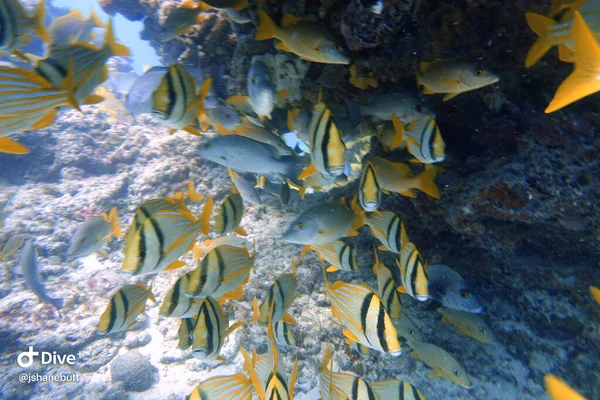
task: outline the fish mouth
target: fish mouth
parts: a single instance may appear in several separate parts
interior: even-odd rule
[[[192,355],[194,358],[205,359],[207,354],[205,350],[193,350]]]
[[[395,357],[401,356],[402,355],[402,351],[400,348],[399,350],[392,352],[388,353],[392,356]]]
[[[378,203],[376,202],[366,202],[364,205],[364,211],[369,212],[373,212],[377,210],[378,208]]]

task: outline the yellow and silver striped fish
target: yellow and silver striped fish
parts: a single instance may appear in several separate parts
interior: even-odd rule
[[[238,374],[226,376],[214,376],[207,379],[200,383],[188,396],[187,400],[214,400],[218,399],[237,400],[252,400],[253,389],[251,380],[247,376],[242,373],[236,373]]]
[[[193,357],[205,360],[214,361],[225,361],[219,354],[225,338],[234,331],[245,324],[245,321],[238,321],[229,327],[229,314],[225,315],[222,310],[220,305],[210,297],[207,297],[202,303],[195,322],[194,328],[191,334],[192,350]]]
[[[394,278],[391,270],[380,261],[376,249],[375,252],[375,262],[373,266],[373,271],[377,278],[378,289],[381,300],[391,319],[398,319],[401,317],[402,303],[397,288],[398,285]]]
[[[254,253],[251,257],[247,248],[242,248],[224,245],[215,248],[208,253],[201,261],[196,269],[188,273],[188,284],[185,292],[188,297],[203,298],[209,296],[220,300],[240,298],[243,294],[243,286],[248,280],[250,271],[254,266]]]
[[[227,245],[235,247],[244,248],[251,250],[252,246],[251,242],[245,238],[234,235],[229,235],[223,236],[213,239],[208,239],[204,241],[201,245],[196,245],[193,250],[194,254],[194,260],[197,260],[203,257],[215,248],[223,245]]]
[[[382,200],[382,191],[377,179],[374,167],[371,161],[367,161],[362,170],[358,188],[358,196],[361,207],[367,212],[374,212],[380,207]]]
[[[445,159],[445,144],[436,121],[431,117],[419,119],[412,122],[405,127],[397,117],[393,119],[394,126],[399,135],[401,135],[406,143],[408,152],[414,156],[420,162],[426,164],[440,162]]]
[[[380,211],[366,216],[364,220],[366,225],[370,228],[372,235],[376,237],[383,244],[377,249],[388,251],[399,254],[401,250],[401,220],[396,214],[390,211]]]
[[[323,264],[323,271],[327,295],[331,301],[331,307],[333,315],[340,320],[345,329],[343,333],[350,341],[358,342],[372,349],[398,357],[401,353],[400,344],[397,337],[397,331],[379,297],[367,286],[363,284],[354,284],[338,281],[330,285],[327,279],[326,272]]]
[[[351,373],[333,372],[333,363],[331,346],[328,346],[325,353],[321,366],[319,375],[320,393],[322,400],[339,400],[343,399],[352,400],[379,400],[380,398],[365,380]]]
[[[442,322],[455,326],[459,334],[470,337],[480,342],[487,344],[492,344],[498,342],[493,332],[483,319],[476,314],[447,308],[442,308],[438,310],[443,315]]]
[[[31,34],[34,33],[47,43],[51,43],[51,39],[44,25],[46,12],[45,9],[45,0],[39,0],[34,15],[29,16],[26,9],[19,0],[3,0],[0,4],[0,51],[7,52],[12,52],[17,55],[26,60],[26,58],[19,50],[19,48],[28,44]]]
[[[214,227],[215,232],[222,235],[232,233],[230,232],[235,232],[245,237],[247,234],[243,228],[239,226],[243,215],[243,201],[242,197],[239,193],[235,192],[228,195],[223,201],[215,218]]]
[[[185,318],[181,319],[180,327],[178,331],[179,342],[178,343],[178,347],[182,349],[188,349],[192,344],[192,334],[196,321],[197,313],[195,317]]]
[[[334,272],[339,270],[350,271],[359,271],[359,266],[355,254],[354,246],[339,240],[320,245],[307,245],[302,248],[301,256],[312,250],[316,251],[319,258],[324,260],[332,266],[327,268],[327,272]]]
[[[208,227],[208,217],[203,211],[203,216],[197,220],[188,211],[173,211],[165,210],[148,215],[143,214],[146,218],[138,229],[127,233],[124,260],[121,270],[126,273],[134,275],[158,273],[166,269],[176,269],[186,265],[177,259],[191,250],[197,237]],[[133,227],[140,222],[134,219]],[[205,206],[205,211],[209,206],[208,202]]]
[[[322,102],[321,97],[322,94],[320,90],[317,104],[313,107],[312,118],[309,127],[309,134],[311,154],[311,160],[317,171],[326,178],[331,178],[344,174],[345,166],[344,154],[346,149],[342,137],[342,133],[337,126],[334,120],[330,109]]]
[[[114,294],[109,303],[106,309],[101,316],[97,329],[98,334],[108,334],[125,330],[134,325],[137,318],[145,309],[147,300],[156,301],[150,287],[142,284],[136,285],[126,285]]]
[[[72,63],[75,77],[75,96],[79,104],[100,102],[101,98],[89,97],[98,86],[108,79],[108,68],[106,64],[110,57],[121,56],[130,56],[130,52],[126,45],[117,43],[114,34],[112,19],[107,26],[103,47],[98,48],[91,44],[82,42],[71,44],[52,45],[47,58],[38,61],[34,70],[57,87],[64,79],[69,64]]]
[[[417,389],[407,382],[396,379],[387,379],[385,380],[377,381],[369,383],[372,389],[381,399],[390,400],[426,400],[423,394]]]
[[[279,321],[274,323],[275,332],[274,332],[276,343],[280,345],[294,345],[296,342],[295,336],[291,328],[291,325],[284,321]]]
[[[279,276],[270,288],[264,300],[259,307],[256,296],[253,300],[253,322],[258,322],[265,325],[271,317],[274,323],[282,320],[291,323],[295,323],[292,317],[286,312],[296,296],[296,271],[295,262],[292,261],[292,274],[283,274]],[[271,304],[273,313],[269,315]]]
[[[397,288],[399,292],[408,294],[412,297],[423,302],[429,299],[428,278],[426,271],[427,267],[414,243],[409,242],[403,224],[401,224],[401,245],[402,249],[400,253],[400,257],[396,259],[396,263],[400,271],[403,286]]]
[[[163,300],[160,308],[159,315],[166,317],[189,318],[197,315],[202,303],[202,299],[189,298],[184,294],[188,284],[188,274],[185,274],[178,279],[169,291]]]
[[[440,347],[432,344],[421,342],[410,342],[409,344],[413,349],[412,354],[414,358],[422,361],[428,366],[434,370],[427,375],[431,378],[443,377],[460,386],[467,388],[471,388],[472,384],[469,376],[467,372],[453,356]]]
[[[204,108],[204,101],[212,83],[212,78],[205,79],[197,95],[195,92],[196,88],[196,81],[184,67],[180,64],[176,64],[170,67],[158,87],[153,93],[152,110],[152,115],[160,120],[170,128],[170,134],[179,129],[198,136],[200,133],[190,125],[195,125],[196,117],[201,114]]]
[[[286,382],[286,369],[278,350],[274,335],[274,330],[272,318],[269,318],[267,329],[269,346],[267,355],[257,358],[254,353],[251,358],[248,353],[243,347],[240,349],[244,358],[244,368],[249,374],[254,386],[256,392],[260,400],[269,399],[292,400],[294,389],[296,382],[298,367],[298,358],[296,360],[289,379]],[[273,309],[271,309],[268,314],[273,315]],[[271,308],[273,308],[274,303],[271,303]]]

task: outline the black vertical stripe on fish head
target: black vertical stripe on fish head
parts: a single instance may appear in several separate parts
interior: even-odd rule
[[[206,355],[210,356],[214,350],[213,341],[214,343],[214,326],[211,318],[210,311],[208,307],[209,302],[206,298],[201,307],[198,320],[196,324],[196,327],[201,323],[200,316],[202,317],[202,321],[206,330],[206,337],[207,339],[205,344],[206,348]]]
[[[115,298],[117,294],[110,300],[109,306],[110,308],[110,314],[108,326],[106,330],[106,333],[110,333],[112,330],[116,321],[117,316],[116,313],[117,312]]]
[[[215,287],[215,290],[219,288],[221,284],[225,279],[226,267],[225,261],[221,249],[217,248],[215,251],[216,255],[218,270],[218,280],[217,278],[218,285],[216,289]]]
[[[390,245],[395,245],[397,251],[401,250],[399,245],[401,241],[401,237],[400,220],[397,216],[393,216],[388,224],[386,231],[387,240]]]
[[[34,71],[51,83],[54,86],[59,86],[62,81],[63,81],[67,74],[67,69],[62,65],[54,59],[48,58],[40,61]]]
[[[388,279],[385,283],[382,289],[382,298],[385,302],[385,307],[389,312],[392,305],[393,300],[395,291],[393,279]]]
[[[412,395],[414,399],[421,399],[421,397],[419,393],[416,388],[411,385],[410,384],[410,389],[411,395]]]
[[[434,147],[434,140],[433,142],[434,137],[433,133],[435,132],[435,124],[431,118],[429,118],[425,126],[425,129],[422,136],[421,147],[421,152],[426,160],[433,161]]]
[[[283,309],[285,303],[286,297],[286,295],[283,290],[281,283],[278,281],[276,281],[275,284],[277,287],[277,288],[280,298],[281,301],[279,306],[278,307],[275,303],[274,312],[276,312],[276,307],[281,309],[281,313],[283,313],[284,310]]]
[[[2,29],[0,33],[0,49],[5,49],[12,48],[15,44],[17,36],[17,19],[13,11],[5,1],[1,1],[0,7],[1,25]]]
[[[207,301],[210,308],[210,314],[207,319],[210,319],[210,330],[208,323],[207,326],[209,340],[208,355],[213,355],[214,353],[219,351],[220,347],[219,345],[222,339],[221,338],[220,323],[218,314],[215,305],[212,301]]]
[[[164,235],[161,228],[159,224],[154,217],[155,216],[150,216],[148,219],[150,222],[157,237],[159,245],[159,259],[157,263],[163,258],[164,254],[164,250],[165,240]]]
[[[143,228],[140,232],[140,239],[138,245],[138,260],[139,260],[137,269],[141,268],[144,265],[147,254],[146,247],[145,232]],[[150,218],[151,216],[150,212],[143,207],[140,208],[141,213],[146,217],[144,221]],[[139,223],[138,219],[134,217],[134,221],[136,225],[136,232],[143,226],[143,223]]]
[[[172,294],[171,299],[170,305],[168,309],[168,315],[171,316],[179,304],[179,298],[181,291],[181,285],[183,277],[182,276],[175,284],[174,289]]]
[[[283,329],[283,332],[285,343],[289,345],[290,343],[289,334],[289,330],[291,329],[288,324],[282,322],[281,325]]]
[[[173,76],[171,68],[164,76],[166,87],[168,102],[167,106],[165,110],[155,110],[153,107],[152,114],[163,120],[168,120],[171,116],[177,100],[177,94],[174,89]]]
[[[338,257],[342,266],[345,267],[352,269],[353,265],[352,264],[352,256],[351,249],[350,245],[346,244],[343,244],[338,254]]]
[[[374,293],[369,293],[364,299],[362,305],[361,304],[360,317],[361,331],[364,333],[367,329],[367,318],[370,305],[372,300],[374,296]],[[369,344],[371,344],[368,337],[365,334],[365,336],[369,342]]]
[[[129,300],[126,295],[122,292],[121,293],[121,297],[123,305],[123,310],[124,317],[123,315],[124,321],[123,321],[124,323],[127,319],[127,318],[129,311],[130,305]]]
[[[200,264],[198,268],[199,268],[199,273],[198,282],[194,289],[194,295],[199,295],[203,291],[207,281],[208,277],[208,273],[211,257],[212,259],[211,251],[203,260]]]
[[[385,310],[382,304],[380,302],[379,307],[377,321],[377,332],[380,345],[384,352],[389,352],[389,349],[386,337],[385,326]]]

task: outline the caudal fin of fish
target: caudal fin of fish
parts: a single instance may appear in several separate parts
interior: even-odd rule
[[[525,66],[529,68],[536,64],[554,45],[550,40],[549,32],[551,27],[557,22],[542,15],[529,12],[525,14],[528,25],[539,37],[530,49],[526,57]]]
[[[276,37],[277,33],[277,26],[265,11],[260,8],[258,11],[260,22],[255,35],[255,40],[266,40],[271,39]]]
[[[347,109],[348,115],[348,116],[353,127],[354,127],[358,126],[362,117],[360,104],[350,99],[346,98],[344,100]]]
[[[45,19],[46,15],[45,6],[45,1],[40,0],[35,11],[33,18],[35,23],[34,27],[35,33],[39,36],[41,40],[48,44],[52,43],[51,42],[51,38],[48,32],[45,27]]]
[[[600,47],[594,35],[587,25],[579,12],[574,12],[573,36],[575,52],[575,69],[559,87],[553,99],[546,109],[544,113],[551,113],[582,98],[594,93],[600,91]]]
[[[118,212],[116,207],[113,207],[110,212],[108,218],[110,223],[112,227],[112,232],[115,236],[120,237],[122,237],[122,231],[119,222]]]
[[[126,46],[117,42],[114,35],[113,23],[112,19],[108,25],[105,36],[105,40],[103,48],[109,48],[111,52],[112,56],[117,56],[126,57],[131,56],[130,49]]]
[[[436,176],[437,171],[434,169],[428,169],[415,177],[416,183],[416,187],[430,196],[436,199],[440,199],[440,191],[434,180]]]

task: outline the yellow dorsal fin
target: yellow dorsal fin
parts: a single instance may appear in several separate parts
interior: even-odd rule
[[[419,71],[422,75],[423,74],[430,68],[433,63],[432,62],[428,62],[422,61],[420,62],[419,63]]]
[[[260,309],[257,298],[255,297],[254,296],[252,303],[253,314],[252,315],[252,322],[255,323],[259,320],[260,316]]]
[[[114,34],[113,22],[111,18],[106,29],[105,37],[105,41],[102,49],[109,49],[112,56],[118,56],[125,57],[132,56],[127,46],[121,44],[116,41]]]
[[[115,236],[120,237],[122,237],[122,233],[121,228],[119,223],[119,219],[118,212],[116,207],[113,207],[110,211],[108,217],[108,222],[110,222],[112,227],[112,232]]]
[[[200,219],[202,223],[202,228],[201,233],[205,235],[207,235],[210,231],[210,224],[209,220],[212,213],[214,204],[214,199],[213,201],[212,197],[208,197],[204,206]]]

